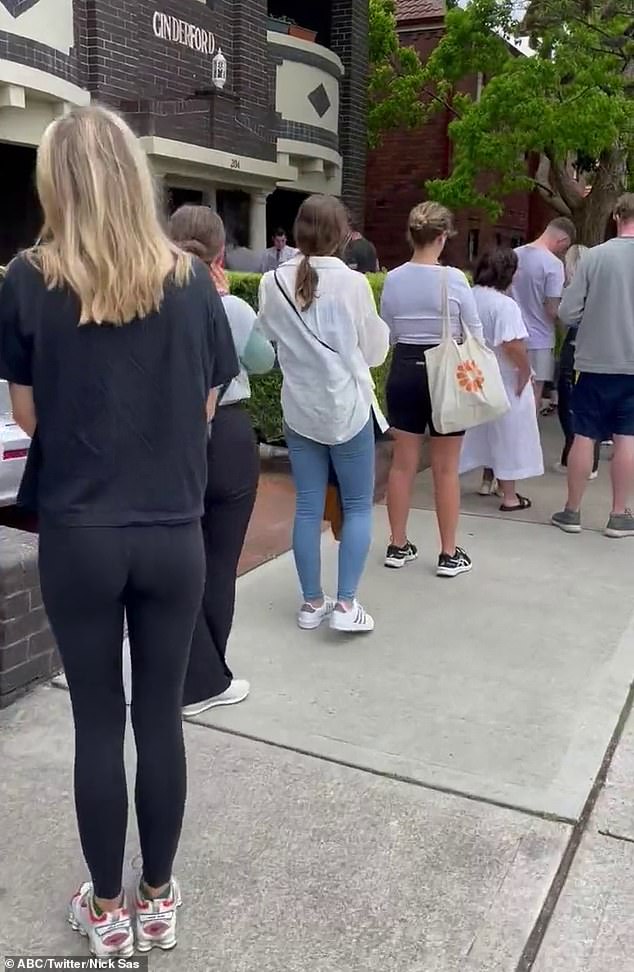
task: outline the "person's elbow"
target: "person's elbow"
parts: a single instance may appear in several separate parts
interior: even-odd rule
[[[264,375],[269,373],[274,367],[276,358],[275,350],[270,342],[262,340],[259,344],[257,350],[252,350],[245,364],[249,374],[258,375]]]
[[[30,386],[22,385],[10,382],[9,387],[13,418],[16,423],[31,439],[35,432],[37,421],[32,389]]]
[[[390,349],[390,332],[386,325],[380,335],[376,334],[366,348],[365,355],[366,362],[370,368],[380,367],[385,361]]]

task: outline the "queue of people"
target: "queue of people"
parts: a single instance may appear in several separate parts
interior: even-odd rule
[[[583,491],[601,438],[614,438],[613,506],[607,536],[634,536],[634,519],[628,505],[634,466],[634,196],[625,196],[616,207],[619,238],[573,258],[574,227],[556,219],[535,243],[516,251],[502,248],[480,259],[473,289],[462,271],[441,262],[455,225],[450,210],[429,201],[413,208],[407,225],[413,258],[387,275],[379,314],[361,264],[375,270],[375,256],[350,229],[349,215],[337,198],[313,195],[301,205],[293,231],[297,251],[286,252],[285,233],[278,232],[260,285],[259,314],[230,293],[223,265],[225,233],[221,218],[204,206],[183,206],[163,229],[147,159],[131,130],[117,114],[96,106],[73,110],[50,125],[38,151],[37,186],[45,220],[40,241],[11,262],[0,297],[0,377],[9,380],[15,420],[33,439],[19,499],[39,514],[41,592],[65,668],[75,724],[75,802],[81,844],[90,875],[71,900],[69,918],[98,959],[175,947],[181,891],[173,870],[183,819],[187,784],[182,719],[248,698],[249,682],[233,675],[226,656],[234,611],[238,562],[256,497],[259,469],[256,440],[247,410],[251,375],[269,372],[277,358],[283,377],[282,404],[286,438],[297,495],[293,547],[301,594],[297,623],[306,632],[327,624],[338,634],[368,634],[376,621],[357,598],[372,539],[376,439],[389,428],[394,450],[386,503],[391,535],[384,566],[401,569],[419,557],[407,525],[424,435],[429,435],[439,543],[437,576],[451,579],[472,570],[472,560],[458,542],[461,472],[482,466],[488,493],[500,491],[504,515],[528,509],[531,503],[516,484],[544,473],[537,418],[538,385],[553,378],[556,319],[568,327],[560,379],[560,405],[567,438],[561,465],[568,465],[569,501],[552,522],[566,532],[580,532]],[[445,342],[460,344],[467,331],[497,364],[509,408],[488,424],[442,434],[429,356]],[[126,716],[121,646],[127,618],[132,668],[131,716],[138,756],[135,802],[144,869],[131,901],[121,883],[129,804],[123,757]],[[337,484],[342,516],[336,597],[323,590],[321,571],[321,530],[328,484]],[[385,362],[392,347],[385,419],[379,407],[371,371]],[[469,394],[487,395],[482,376],[462,382]]]

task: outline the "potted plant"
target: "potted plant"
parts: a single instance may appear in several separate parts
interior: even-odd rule
[[[270,31],[285,34],[289,34],[289,29],[292,22],[288,17],[274,17],[269,15],[267,18],[267,29]]]
[[[310,42],[315,42],[317,36],[317,32],[313,30],[299,26],[299,25],[292,23],[289,28],[288,32],[290,36]]]

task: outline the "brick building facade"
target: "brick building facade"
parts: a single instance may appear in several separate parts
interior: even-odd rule
[[[0,263],[33,238],[39,219],[32,191],[33,151],[49,121],[72,106],[98,100],[123,112],[136,129],[155,170],[176,202],[190,199],[216,205],[243,243],[263,247],[272,223],[291,216],[304,194],[315,191],[342,193],[354,210],[362,212],[364,199],[368,0],[0,0],[0,169],[13,186],[8,215],[0,229]],[[224,88],[213,82],[218,57],[226,58],[227,78]]]
[[[370,153],[367,175],[366,214],[366,233],[377,247],[382,264],[390,268],[409,258],[410,251],[406,240],[407,216],[412,207],[424,199],[424,185],[428,180],[445,178],[451,173],[452,147],[448,132],[451,114],[447,109],[439,109],[420,130],[388,132],[379,148]],[[478,210],[464,210],[457,214],[457,236],[448,244],[446,255],[450,263],[470,269],[481,252],[494,245],[517,245],[538,234],[553,214],[536,193],[518,192],[506,199],[503,215],[494,225]],[[427,59],[444,35],[445,0],[397,0],[398,28],[401,44],[415,48],[423,60]],[[481,78],[466,78],[460,89],[476,97]]]

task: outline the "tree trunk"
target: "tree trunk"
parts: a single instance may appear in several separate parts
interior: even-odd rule
[[[618,198],[625,191],[626,175],[626,155],[618,148],[602,154],[594,179],[591,192],[584,198],[580,206],[570,214],[576,226],[578,237],[577,242],[587,246],[593,246],[604,242],[609,235],[611,217]]]
[[[542,155],[536,175],[536,184],[541,196],[553,208],[553,215],[564,215],[572,218],[577,230],[577,242],[589,247],[602,243],[609,237],[612,212],[616,202],[626,188],[627,176],[627,156],[621,148],[615,148],[602,154],[595,170],[590,191],[583,196],[581,186],[573,180],[568,167],[555,162],[546,154]]]

